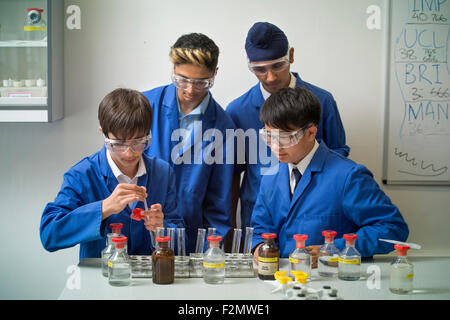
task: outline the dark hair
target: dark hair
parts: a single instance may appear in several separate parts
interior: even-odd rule
[[[149,102],[145,96],[138,91],[129,89],[119,88],[111,92],[104,97],[100,103],[98,111],[98,119],[103,132],[107,137],[109,132],[119,138],[125,140],[133,138],[136,133],[146,135],[150,132],[152,124],[152,109]]]
[[[320,122],[321,112],[321,106],[319,101],[313,93],[307,89],[302,87],[297,87],[293,88],[283,88],[270,96],[263,105],[260,114],[260,120],[265,124],[273,128],[276,128],[285,131],[290,131],[296,128],[304,128],[311,125],[318,126]]]
[[[210,71],[214,72],[218,63],[219,49],[215,43],[210,38],[203,34],[199,33],[184,34],[179,38],[171,48],[169,55],[173,64],[193,64],[207,67]]]

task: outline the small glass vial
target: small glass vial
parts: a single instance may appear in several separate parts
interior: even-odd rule
[[[310,276],[311,274],[311,255],[308,250],[306,250],[305,246],[305,242],[308,238],[308,236],[303,234],[296,234],[292,237],[296,240],[296,247],[289,256],[290,267],[290,271],[302,271],[306,273]]]
[[[342,280],[355,281],[360,279],[361,271],[361,256],[355,247],[355,241],[357,238],[357,234],[344,234],[343,238],[346,240],[346,247],[341,251],[339,259],[338,268],[338,278]]]
[[[279,259],[280,253],[279,249],[275,244],[274,239],[276,239],[276,234],[272,233],[264,233],[261,235],[264,240],[264,244],[258,248],[258,277],[262,280],[275,280],[274,276],[276,272],[279,268]]]
[[[175,267],[175,258],[173,250],[169,246],[170,239],[169,235],[164,237],[156,237],[157,246],[156,250],[152,254],[152,277],[153,283],[158,284],[170,284],[174,282]]]
[[[413,289],[413,284],[414,270],[413,266],[407,259],[407,252],[410,248],[409,246],[405,245],[396,244],[394,247],[397,251],[398,256],[392,263],[390,267],[390,286],[389,288],[392,293],[399,294],[406,294],[410,293]]]
[[[212,284],[220,284],[224,283],[225,273],[225,253],[219,246],[222,236],[212,235],[207,237],[208,242],[208,248],[204,255],[203,262],[203,278],[205,283]]]
[[[337,248],[334,244],[334,238],[337,234],[336,231],[329,230],[325,230],[321,233],[325,238],[325,242],[323,246],[319,249],[318,258],[318,272],[319,276],[326,277],[333,277],[337,275],[338,271],[339,250]]]
[[[113,286],[126,286],[130,285],[131,281],[131,264],[128,257],[125,253],[124,246],[127,241],[127,237],[121,236],[112,237],[112,241],[115,245],[115,251],[111,256],[108,261],[109,279],[109,284]]]

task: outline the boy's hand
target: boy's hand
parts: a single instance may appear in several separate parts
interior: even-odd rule
[[[102,201],[102,221],[108,217],[113,214],[116,214],[120,212],[130,203],[137,201],[144,201],[147,197],[146,188],[131,184],[122,183],[117,185],[115,189],[109,197]]]
[[[144,224],[147,230],[156,231],[157,226],[158,227],[163,227],[163,223],[164,215],[162,211],[162,208],[160,204],[153,204],[150,208],[150,210],[144,211],[142,212],[145,216]]]
[[[318,258],[319,249],[321,248],[321,245],[315,245],[311,246],[307,246],[306,248],[309,252],[311,254],[312,262],[312,268],[317,268]]]

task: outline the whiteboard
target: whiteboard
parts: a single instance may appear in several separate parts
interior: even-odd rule
[[[383,182],[387,184],[450,184],[450,123],[449,119],[450,83],[449,52],[450,22],[450,0],[391,0],[389,6],[389,21],[387,53],[387,76],[384,151]]]

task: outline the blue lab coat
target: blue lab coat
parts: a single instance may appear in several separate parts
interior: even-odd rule
[[[174,168],[179,212],[184,220],[186,228],[186,253],[194,252],[198,228],[215,227],[218,235],[224,237],[231,227],[231,186],[234,167],[233,158],[226,160],[227,149],[233,148],[233,142],[227,139],[226,130],[231,128],[234,132],[235,126],[230,118],[211,96],[207,107],[199,122],[195,124],[191,135],[183,145],[178,135],[172,136],[179,127],[177,96],[177,88],[171,84],[143,92],[148,99],[153,110],[152,145],[147,151],[148,155],[157,157],[166,161]],[[214,154],[210,151],[217,147],[215,154],[219,160],[211,163],[204,161],[207,154]],[[218,141],[215,145],[211,141]]]
[[[128,254],[147,255],[152,253],[150,235],[143,222],[133,220],[129,217],[135,207],[144,208],[144,204],[140,202],[133,202],[132,210],[128,205],[119,214],[114,214],[102,221],[102,201],[111,195],[118,183],[107,161],[106,149],[104,146],[100,151],[80,161],[65,173],[61,189],[53,202],[47,204],[42,215],[40,229],[41,241],[45,249],[51,252],[80,244],[79,258],[100,257],[103,249],[106,245],[106,234],[111,232],[110,223],[123,223],[122,234],[128,237]],[[164,161],[143,155],[147,173],[138,178],[138,185],[146,187],[148,196],[147,200],[148,208],[153,204],[161,203],[165,227],[183,227],[183,222],[177,211],[177,206],[175,188],[175,176],[171,167]]]
[[[332,95],[327,91],[302,80],[297,73],[293,73],[297,80],[296,85],[307,88],[314,93],[321,103],[321,121],[319,125],[316,137],[318,141],[322,140],[333,150],[344,156],[349,154],[350,149],[346,144],[345,132],[342,123],[336,103]],[[265,126],[259,119],[259,114],[264,101],[261,91],[259,82],[247,92],[229,104],[226,111],[231,117],[237,127],[244,130],[253,129],[257,131]],[[235,175],[245,171],[242,183],[240,196],[241,204],[241,217],[243,226],[249,226],[252,212],[259,189],[261,178],[260,168],[268,165],[261,164],[259,151],[257,154],[258,159],[256,164],[249,164],[249,146],[246,144],[246,165],[237,165],[235,169]],[[265,144],[258,142],[257,146],[266,149],[265,154],[272,155],[269,147]]]
[[[293,234],[304,234],[309,235],[305,245],[320,245],[324,243],[323,230],[334,230],[338,233],[334,241],[339,251],[345,247],[345,240],[341,237],[346,233],[356,233],[358,237],[355,247],[364,258],[377,254],[383,254],[393,250],[393,245],[378,241],[379,238],[406,241],[409,233],[408,227],[398,209],[379,187],[368,169],[330,150],[322,141],[295,190],[291,201],[289,187],[289,173],[288,164],[282,163],[276,175],[267,175],[262,178],[260,191],[255,204],[251,223],[254,228],[253,248],[262,241],[261,234],[268,232],[277,234],[281,257],[287,257],[296,248],[296,243],[293,238]]]

